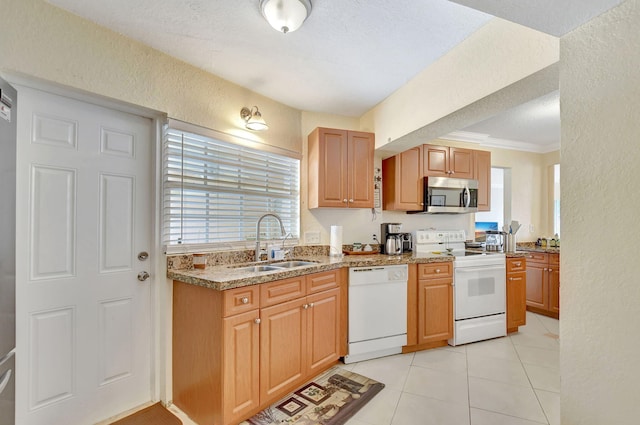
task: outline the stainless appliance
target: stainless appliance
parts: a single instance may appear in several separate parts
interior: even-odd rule
[[[16,161],[16,115],[17,91],[5,81],[0,78],[0,256],[0,425],[13,425],[15,421],[15,277],[16,273],[15,264],[15,237]]]
[[[348,355],[343,358],[346,364],[389,355],[401,353],[402,347],[407,344],[407,290],[408,266],[406,264],[380,267],[361,267],[349,269],[348,344]]]
[[[446,177],[424,177],[423,186],[423,211],[410,211],[407,213],[451,214],[468,213],[477,212],[478,208],[478,180],[470,179],[461,179]]]
[[[493,230],[486,230],[485,247],[486,251],[492,251],[503,252],[504,250],[506,233],[501,231]]]
[[[413,238],[411,233],[401,233],[400,235],[402,242],[402,252],[411,252],[413,248]]]
[[[466,238],[464,230],[446,231],[418,230],[416,234],[414,249],[414,256],[431,256],[441,255],[454,257],[454,337],[447,342],[453,346],[502,336],[506,336],[506,272],[505,255],[501,253],[491,253],[465,250],[465,242]]]
[[[401,223],[381,223],[381,235],[380,254],[397,255],[402,254],[402,244],[403,246],[401,229],[402,225]]]

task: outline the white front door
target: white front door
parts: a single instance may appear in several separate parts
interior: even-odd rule
[[[16,424],[91,424],[151,400],[152,346],[150,280],[138,281],[138,273],[152,270],[151,257],[140,260],[138,254],[152,250],[152,120],[18,85],[17,241],[17,353]]]

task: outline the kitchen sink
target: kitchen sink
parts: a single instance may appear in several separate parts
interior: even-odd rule
[[[260,265],[256,266],[248,266],[235,268],[235,270],[239,271],[248,272],[256,272],[273,271],[280,270],[284,267],[278,267],[270,265]]]
[[[284,268],[290,268],[304,266],[312,265],[316,265],[318,263],[310,261],[309,261],[293,260],[295,261],[290,261],[272,264],[273,267]]]

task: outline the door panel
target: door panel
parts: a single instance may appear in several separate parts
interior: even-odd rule
[[[17,216],[17,244],[17,348],[20,355],[17,359],[16,422],[22,424],[81,424],[94,423],[151,400],[151,330],[150,281],[137,281],[137,272],[153,268],[149,261],[141,263],[136,253],[152,249],[151,148],[152,122],[148,119],[24,87],[17,87],[21,105],[18,115],[17,211],[25,211]]]
[[[339,357],[339,288],[316,294],[307,297],[308,309],[307,331],[308,359],[310,369],[307,373],[314,375],[326,366],[336,362]]]

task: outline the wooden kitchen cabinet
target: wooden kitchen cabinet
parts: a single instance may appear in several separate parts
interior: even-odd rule
[[[337,362],[342,348],[340,337],[343,332],[341,295],[342,290],[340,269],[222,291],[214,290],[174,280],[173,307],[173,402],[197,423],[221,425],[237,424]]]
[[[373,133],[360,132],[325,128],[317,128],[308,135],[308,176],[309,208],[329,207],[336,208],[374,208],[374,161],[375,137]]]
[[[418,146],[383,160],[382,165],[383,205],[383,210],[417,211],[423,209],[423,161],[422,146]]]
[[[553,253],[530,252],[527,256],[527,271],[526,275],[527,283],[527,309],[531,311],[559,319],[559,254]]]
[[[423,164],[424,176],[440,176],[458,178],[470,179],[474,178],[474,173],[473,150],[464,148],[448,147],[432,145],[423,145]]]
[[[506,286],[507,308],[506,312],[507,320],[507,332],[509,333],[518,331],[518,327],[526,325],[527,280],[526,269],[527,267],[525,258],[507,258],[506,265]]]
[[[408,324],[407,346],[403,347],[403,352],[409,352],[446,345],[448,340],[453,337],[453,262],[448,262],[438,263],[418,264],[416,270],[409,269],[408,302]]]
[[[491,211],[491,152],[474,150],[473,152],[474,174],[473,178],[478,180],[478,211]]]

